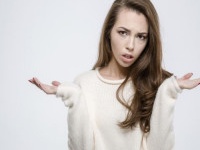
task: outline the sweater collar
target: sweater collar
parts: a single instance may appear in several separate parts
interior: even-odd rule
[[[113,80],[104,78],[99,72],[99,69],[101,68],[96,68],[95,71],[98,78],[105,83],[110,84],[119,84],[124,83],[122,82],[126,79],[124,78],[125,79]]]

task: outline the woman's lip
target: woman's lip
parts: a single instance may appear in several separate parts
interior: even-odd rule
[[[129,63],[130,61],[131,63],[134,57],[133,56],[128,54],[124,54],[123,56],[122,54],[122,59],[123,61]]]
[[[132,59],[134,57],[132,55],[128,54],[123,54],[122,56],[128,59]]]

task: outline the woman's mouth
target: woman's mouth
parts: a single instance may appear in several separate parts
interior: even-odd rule
[[[130,61],[131,63],[134,57],[132,55],[128,54],[126,54],[122,55],[122,57],[123,61],[129,63]]]
[[[134,57],[131,55],[125,54],[122,56],[128,59],[132,59]]]

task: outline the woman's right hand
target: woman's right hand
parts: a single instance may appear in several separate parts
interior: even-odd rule
[[[28,81],[35,85],[40,89],[46,93],[47,94],[56,94],[57,90],[57,88],[60,84],[61,83],[57,81],[53,81],[52,84],[53,85],[48,85],[40,82],[37,78],[33,77],[35,78],[33,78]]]

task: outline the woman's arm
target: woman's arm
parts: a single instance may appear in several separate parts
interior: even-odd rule
[[[179,93],[184,89],[192,89],[199,85],[200,83],[200,78],[196,79],[190,80],[192,73],[189,73],[180,78],[177,78],[173,76],[163,82],[159,88],[157,93],[153,108],[150,125],[150,132],[144,136],[146,136],[146,142],[144,142],[144,148],[145,146],[147,150],[173,150],[174,148],[174,137],[173,124],[174,110],[175,104],[178,94]]]
[[[65,83],[61,84],[61,83],[57,81],[53,81],[52,84],[53,85],[48,85],[41,82],[36,78],[32,78],[34,79],[31,79],[28,81],[35,85],[40,89],[46,93],[47,94],[53,94],[57,96],[57,97],[61,97],[64,103],[67,107],[69,107],[73,106],[74,103],[78,101],[77,100],[79,96],[80,92],[80,88],[75,84],[71,83]]]

